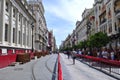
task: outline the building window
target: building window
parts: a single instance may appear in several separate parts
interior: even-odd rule
[[[119,45],[120,43],[120,37],[119,39]]]
[[[110,25],[109,29],[109,33],[113,32],[112,31],[112,27]]]
[[[21,31],[19,31],[19,39],[18,40],[20,41],[18,41],[20,45],[21,38],[20,33],[21,35]]]
[[[117,31],[117,26],[115,22],[115,31]]]
[[[8,8],[9,5],[7,1],[6,3],[6,10],[8,13],[9,10],[9,6]]]
[[[23,28],[23,35],[22,33],[23,37],[23,45],[25,45],[25,21],[24,19]]]
[[[15,19],[15,9],[13,9],[13,16]]]
[[[15,43],[15,28],[13,28],[13,43]]]
[[[111,17],[111,11],[109,7],[108,16],[109,20]]]
[[[107,33],[107,24],[105,27],[105,31],[103,32]]]
[[[23,33],[23,45],[25,45],[25,33]]]
[[[99,6],[99,10],[101,10],[101,6]]]
[[[7,34],[8,36],[8,24],[5,24],[5,41],[9,40],[8,39]]]
[[[41,49],[41,45],[39,45],[39,49]]]
[[[111,33],[112,31],[112,25],[113,24],[109,23],[109,30],[108,28],[109,31],[107,32]]]
[[[27,47],[29,44],[29,35],[27,35]]]
[[[19,14],[19,23],[21,20],[20,16],[21,17]]]

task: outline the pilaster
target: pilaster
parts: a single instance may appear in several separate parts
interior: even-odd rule
[[[26,48],[27,44],[27,19],[25,22],[25,44],[24,44]]]
[[[5,29],[4,31],[5,25],[5,8],[6,0],[1,0],[1,8],[0,21],[0,41],[3,45],[5,38],[4,40],[4,35]]]
[[[24,17],[22,15],[21,18],[22,16],[21,21],[22,19],[21,23],[21,27],[20,25],[21,31],[21,35],[20,33],[21,38],[20,42],[21,48],[23,45],[23,27]]]
[[[27,33],[28,31],[27,35],[28,33],[27,42],[27,46],[29,46],[30,38],[30,28],[29,30],[30,26],[30,23],[28,21],[27,28],[28,29]]]
[[[19,37],[18,29],[19,23],[19,11],[17,11],[16,15],[17,13],[16,18],[16,28],[15,32],[16,30],[15,34],[16,32],[15,36],[15,40],[16,46],[17,46],[19,42],[18,43],[19,39],[18,41]]]
[[[112,19],[112,34],[115,34],[115,18],[114,5],[114,0],[111,0],[111,7]]]
[[[10,44],[11,45],[12,45],[13,39],[13,7],[11,2],[10,7],[10,16],[9,21],[10,19],[9,24],[11,25],[7,28],[9,28],[8,33],[8,41]]]

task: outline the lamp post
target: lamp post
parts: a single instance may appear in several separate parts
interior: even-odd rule
[[[87,40],[89,40],[90,32],[92,24],[88,19],[86,26],[87,24],[87,33],[86,31],[87,36]],[[89,46],[90,54],[92,51],[92,49],[91,42]],[[85,40],[84,43],[86,43]],[[85,48],[86,50],[86,45]]]
[[[32,53],[34,51],[33,44],[33,35],[34,23],[32,21],[31,25],[32,31]],[[32,5],[32,16],[34,13],[34,11],[33,6],[35,5]]]
[[[32,30],[32,53],[34,51],[33,44],[33,34],[34,24],[32,22],[31,26]]]

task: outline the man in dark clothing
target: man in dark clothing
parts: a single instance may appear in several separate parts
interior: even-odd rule
[[[69,60],[70,55],[70,51],[67,51],[67,54]]]

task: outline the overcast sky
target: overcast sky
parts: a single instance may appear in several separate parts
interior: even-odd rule
[[[81,17],[82,12],[86,9],[84,8],[92,8],[93,6],[94,0],[42,0],[44,6],[45,12],[45,16],[47,24],[47,26],[49,30],[53,30],[53,33],[56,39],[57,46],[59,46],[61,43],[61,41],[65,40],[67,36],[67,35],[72,33],[73,29],[75,29],[76,26],[75,25],[77,20],[81,21],[79,20],[83,19]]]

